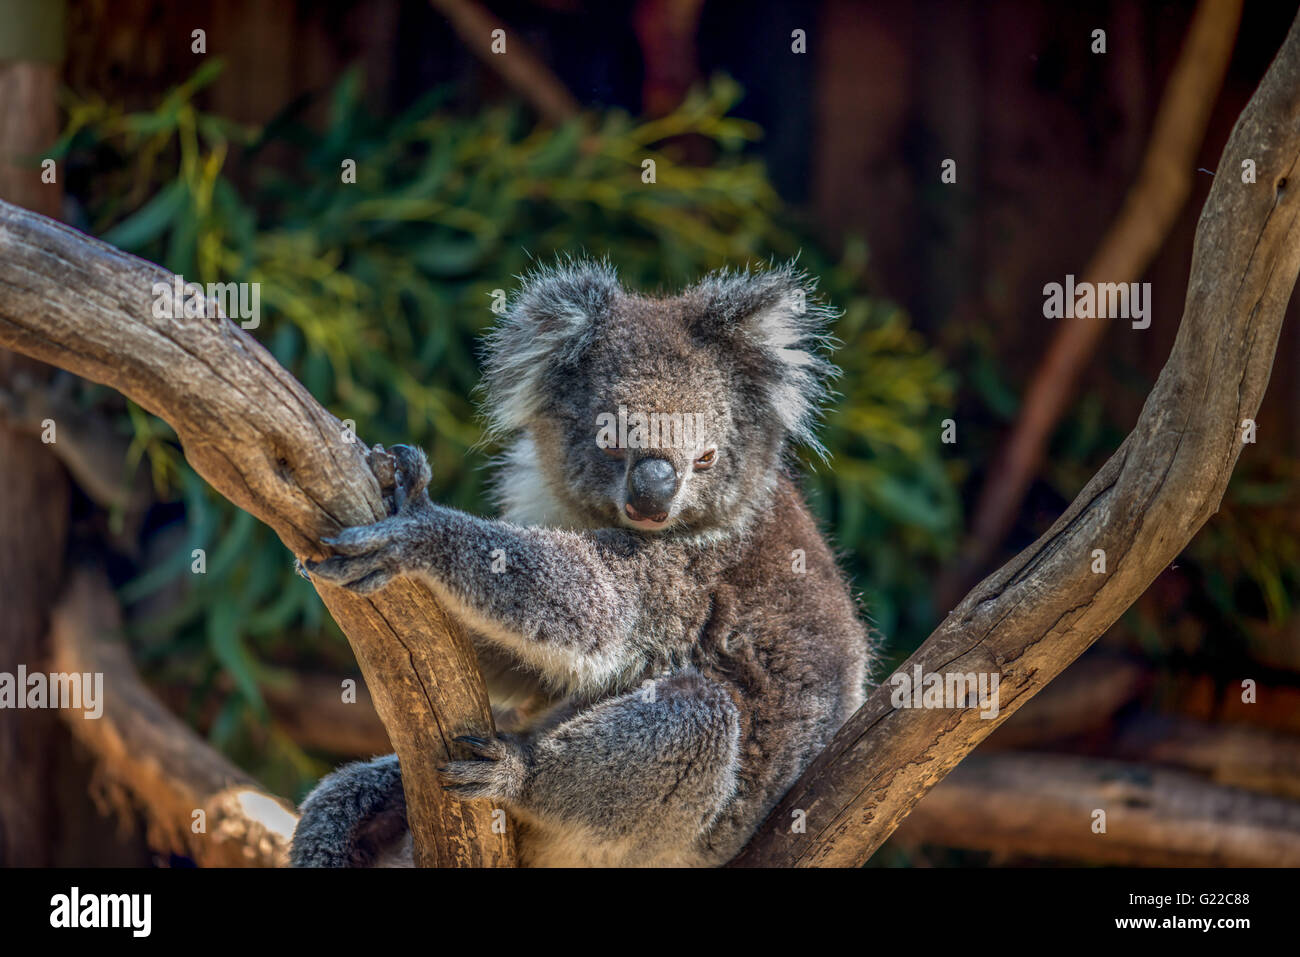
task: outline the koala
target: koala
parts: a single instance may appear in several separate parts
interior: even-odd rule
[[[486,341],[483,390],[488,432],[505,446],[494,488],[502,518],[483,518],[436,504],[426,495],[429,467],[422,452],[395,446],[394,515],[325,540],[336,554],[308,567],[309,576],[366,594],[403,575],[423,581],[473,636],[495,706],[510,706],[518,726],[489,738],[459,738],[474,756],[439,769],[448,787],[463,798],[489,800],[513,815],[521,864],[528,866],[707,866],[724,864],[738,852],[784,793],[864,699],[874,644],[849,587],[796,485],[792,447],[817,446],[814,428],[835,370],[827,358],[829,307],[811,302],[816,284],[793,266],[712,273],[674,297],[654,298],[624,289],[609,263],[570,259],[529,274]],[[303,803],[290,858],[298,866],[365,866],[395,862],[409,846],[397,758],[347,766],[322,781]]]

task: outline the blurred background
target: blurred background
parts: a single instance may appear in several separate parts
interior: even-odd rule
[[[916,648],[968,588],[1042,533],[1128,433],[1170,350],[1181,314],[1196,222],[1226,138],[1295,15],[1296,4],[963,2],[959,0],[612,0],[385,0],[317,2],[0,1],[0,197],[47,213],[198,282],[261,282],[262,324],[251,332],[367,443],[418,442],[431,453],[435,499],[484,513],[488,458],[472,399],[492,291],[560,251],[607,255],[635,289],[673,289],[716,267],[797,258],[838,308],[839,395],[823,429],[828,462],[801,450],[806,489],[886,646],[879,679]],[[0,861],[7,864],[237,864],[201,859],[188,835],[193,782],[240,775],[293,802],[337,763],[391,750],[362,686],[355,705],[340,702],[340,681],[360,678],[349,647],[277,538],[194,476],[167,425],[111,391],[8,357],[0,364],[0,569],[0,665],[107,655],[134,696],[137,724],[92,735],[57,713],[0,712]],[[1300,765],[1300,322],[1285,325],[1269,390],[1220,512],[1112,630],[927,797],[871,865],[1299,863]],[[1043,319],[1043,286],[1067,276],[1152,284],[1152,324]],[[57,449],[33,438],[49,414],[61,422]],[[1104,840],[1091,830],[1096,807],[1112,808]],[[57,181],[40,181],[43,158],[56,160]],[[655,159],[655,183],[642,182],[643,160]]]

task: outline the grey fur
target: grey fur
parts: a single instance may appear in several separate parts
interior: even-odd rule
[[[330,541],[337,555],[309,568],[313,576],[367,593],[399,575],[418,576],[473,633],[495,705],[509,702],[523,718],[517,732],[491,741],[467,740],[478,759],[452,762],[442,773],[459,794],[501,803],[518,823],[521,861],[535,865],[717,865],[733,856],[799,774],[863,700],[871,649],[849,589],[784,464],[791,441],[808,442],[833,369],[825,357],[827,308],[813,304],[813,284],[791,265],[763,272],[718,272],[672,298],[649,298],[624,291],[609,265],[574,261],[530,275],[489,342],[484,388],[490,428],[510,441],[496,489],[504,520],[481,519],[429,501],[424,454],[397,446],[393,516],[374,525],[347,529]],[[374,863],[374,835],[388,835],[401,784],[393,758],[345,768],[323,780],[304,803],[292,854],[295,864]],[[701,412],[708,427],[691,448],[626,448],[612,457],[595,444],[597,416],[623,407],[650,412]],[[666,458],[679,478],[663,526],[649,530],[626,512],[628,471],[646,456]]]

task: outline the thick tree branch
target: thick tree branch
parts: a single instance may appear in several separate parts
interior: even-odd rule
[[[189,463],[223,495],[272,527],[291,551],[301,558],[325,558],[319,539],[347,526],[371,522],[384,516],[378,485],[348,432],[248,334],[227,320],[154,318],[154,283],[172,284],[171,273],[36,214],[0,202],[0,344],[113,387],[169,422],[180,437]],[[402,765],[418,864],[443,866],[504,865],[514,862],[510,836],[492,833],[491,808],[484,802],[459,802],[442,790],[434,769],[450,756],[469,757],[451,742],[455,735],[490,731],[491,715],[471,644],[422,586],[405,579],[368,598],[322,584],[319,594],[349,640]]]
[[[1168,565],[1218,507],[1242,446],[1242,421],[1255,416],[1267,384],[1281,324],[1300,266],[1300,26],[1298,17],[1264,79],[1233,129],[1198,226],[1183,319],[1171,354],[1133,431],[1057,522],[1037,542],[975,588],[903,666],[902,673],[1000,672],[1001,709],[996,720],[981,719],[979,710],[895,709],[889,682],[879,686],[780,803],[736,862],[745,865],[857,865],[869,857],[919,800],[996,727],[1096,640]],[[1243,161],[1256,163],[1258,183],[1242,183]],[[1093,572],[1096,549],[1105,550],[1105,573]],[[803,833],[790,832],[797,811],[807,815]]]

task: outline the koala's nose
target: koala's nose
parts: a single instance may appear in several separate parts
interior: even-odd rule
[[[661,520],[666,517],[678,484],[678,476],[672,464],[666,458],[648,457],[637,462],[630,471],[628,478],[628,504],[643,518]]]

